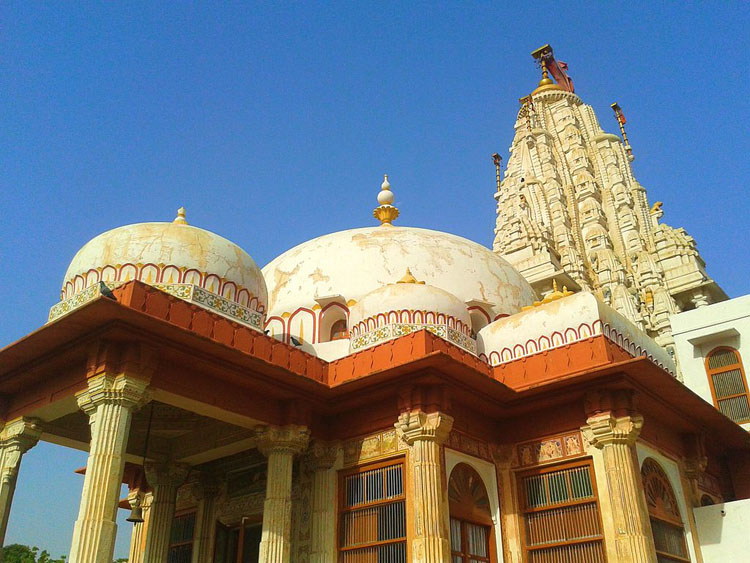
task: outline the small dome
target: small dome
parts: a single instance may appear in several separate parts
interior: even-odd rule
[[[185,286],[196,286],[213,295],[204,298],[215,304],[209,308],[223,309],[222,314],[230,316],[231,304],[237,304],[262,316],[267,307],[267,292],[262,273],[251,257],[237,245],[218,235],[187,224],[183,208],[173,222],[157,222],[128,225],[111,230],[97,236],[82,247],[74,257],[66,272],[61,294],[61,299],[66,300],[101,282],[114,286],[132,280],[139,280],[181,297],[187,294]],[[227,303],[230,307],[218,305],[215,296],[219,296],[222,303]],[[200,302],[194,295],[193,301]]]
[[[407,274],[400,282],[386,285],[367,294],[350,309],[350,326],[351,350],[355,351],[417,330],[426,329],[463,347],[474,351],[475,347],[467,340],[471,338],[471,319],[466,304],[450,293],[439,288],[417,281],[407,269]]]

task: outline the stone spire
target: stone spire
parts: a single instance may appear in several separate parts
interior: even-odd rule
[[[620,137],[603,131],[592,108],[571,91],[552,87],[542,52],[543,84],[523,99],[515,127],[515,135],[504,177],[496,194],[497,210],[494,249],[516,267],[541,295],[552,291],[553,280],[570,288],[590,290],[669,349],[672,343],[669,316],[675,312],[726,299],[724,292],[708,276],[693,239],[682,229],[675,229],[659,222],[661,215],[660,202],[650,208],[645,190],[634,177],[629,156]]]

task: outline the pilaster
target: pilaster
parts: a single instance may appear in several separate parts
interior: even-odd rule
[[[124,466],[124,458],[133,410],[145,402],[148,382],[122,374],[114,375],[103,373],[89,379],[87,389],[77,395],[79,407],[89,416],[91,433],[90,450],[85,473],[79,516],[75,524],[69,563],[112,563],[116,526],[115,521]]]
[[[202,475],[199,481],[193,490],[193,495],[198,501],[196,520],[195,538],[193,546],[192,563],[211,563],[213,558],[215,527],[217,508],[217,500],[220,493],[219,481],[210,475]]]
[[[178,488],[184,483],[189,471],[189,466],[181,463],[146,463],[144,467],[147,481],[152,488],[153,498],[150,511],[150,518],[147,533],[144,561],[150,563],[167,562],[172,523],[174,518],[177,493]]]
[[[444,459],[442,446],[449,434],[453,424],[453,418],[441,412],[427,413],[420,411],[408,411],[401,414],[395,426],[400,436],[409,447],[407,470],[407,481],[412,489],[412,499],[414,534],[411,553],[413,561],[428,563],[450,563],[451,559],[449,511]]]
[[[5,425],[0,434],[0,545],[4,545],[4,540],[21,461],[23,454],[37,443],[41,434],[40,422],[34,419],[19,418]]]
[[[263,427],[257,431],[257,440],[258,448],[268,459],[266,493],[264,508],[259,562],[264,563],[285,563],[290,561],[291,545],[291,499],[293,458],[306,449],[309,439],[309,431],[305,426],[289,425],[282,427]]]
[[[615,416],[611,411],[590,416],[587,420],[587,425],[581,428],[584,436],[591,446],[601,450],[606,479],[607,492],[601,490],[599,494],[607,494],[611,514],[602,514],[605,518],[609,516],[614,524],[616,561],[623,562],[656,563],[656,557],[648,512],[642,487],[634,445],[643,424],[643,418],[638,415]]]
[[[504,444],[494,446],[491,451],[497,475],[501,509],[503,548],[506,563],[518,563],[522,561],[522,536],[520,526],[520,517],[518,513],[518,504],[514,494],[515,489],[512,468],[514,448],[514,444]]]
[[[307,465],[313,472],[311,535],[311,542],[310,563],[334,563],[336,556],[335,534],[336,526],[336,473],[333,467],[338,458],[340,447],[338,443],[330,443],[315,441],[309,449],[306,459]]]

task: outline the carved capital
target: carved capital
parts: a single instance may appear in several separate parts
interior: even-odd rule
[[[307,447],[309,440],[310,432],[306,427],[295,425],[289,425],[281,427],[265,426],[256,429],[257,449],[266,456],[272,453],[288,453],[292,455],[296,455],[304,451]]]
[[[445,442],[448,437],[453,425],[453,418],[446,414],[439,412],[429,413],[425,413],[421,411],[409,411],[401,413],[395,425],[397,432],[407,445],[412,446],[416,440],[431,441],[441,444]]]
[[[102,374],[88,379],[88,387],[85,391],[79,392],[76,396],[79,406],[86,414],[91,415],[95,412],[97,407],[102,404],[117,404],[130,409],[138,408],[148,401],[148,382],[144,380],[130,377],[123,374],[118,375]]]
[[[310,469],[315,470],[326,470],[332,468],[336,461],[340,447],[339,442],[326,442],[314,440],[311,444],[305,457],[305,461]]]
[[[2,462],[2,466],[0,469],[0,479],[4,482],[11,480],[17,473],[19,464],[24,453],[37,443],[42,433],[42,429],[39,421],[35,419],[24,418],[20,418],[7,423],[0,432],[0,447],[3,451]]]
[[[609,413],[604,413],[590,417],[587,421],[587,425],[581,428],[584,438],[592,445],[600,449],[606,446],[616,444],[621,444],[630,445],[634,443],[639,435],[643,424],[643,418],[639,415],[616,417]]]
[[[169,462],[146,462],[144,469],[147,481],[154,488],[161,486],[178,486],[183,484],[187,477],[190,470],[189,465],[183,463]]]

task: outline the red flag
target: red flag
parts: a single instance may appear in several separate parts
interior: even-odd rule
[[[567,63],[559,61],[550,56],[547,62],[547,66],[558,85],[565,90],[573,93],[574,91],[573,81],[567,74],[568,67]]]

